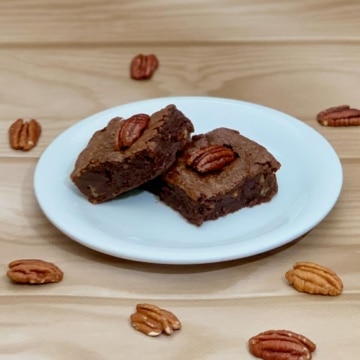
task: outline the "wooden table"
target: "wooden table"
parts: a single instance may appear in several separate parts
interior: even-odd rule
[[[253,359],[247,348],[247,339],[267,329],[287,329],[306,335],[318,345],[313,359],[357,359],[360,351],[360,284],[360,224],[358,216],[360,211],[360,127],[334,128],[320,126],[315,119],[316,113],[327,107],[344,104],[360,108],[360,27],[359,23],[360,3],[354,0],[334,1],[234,1],[114,1],[91,1],[1,0],[0,5],[0,151],[1,161],[0,260],[0,359]],[[268,106],[292,115],[320,132],[332,145],[340,157],[344,174],[343,188],[337,204],[322,222],[299,240],[269,253],[224,263],[184,266],[138,263],[101,254],[78,244],[58,231],[44,216],[35,199],[33,188],[33,174],[39,157],[56,136],[75,123],[101,110],[137,100],[177,95],[200,95],[238,99]],[[295,262],[307,260],[325,265],[337,272],[344,282],[344,292],[338,297],[316,296],[297,292],[284,281],[284,274]],[[128,318],[138,302],[150,302],[173,311],[182,321],[183,329],[169,337],[151,338],[133,330]],[[14,285],[6,278],[7,265],[13,259],[38,258],[54,262],[65,272],[61,283],[40,286]],[[28,152],[16,151],[9,147],[7,134],[10,124],[19,117],[37,119],[44,129],[37,147]],[[135,81],[129,78],[129,62],[138,53],[154,53],[160,58],[160,67],[150,81]]]

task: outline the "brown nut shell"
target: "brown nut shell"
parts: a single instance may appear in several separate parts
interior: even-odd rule
[[[358,109],[352,108],[348,105],[339,105],[341,106],[331,107],[324,110],[317,114],[317,120],[321,125],[326,126],[336,127],[345,126],[360,126],[360,110]]]
[[[155,54],[151,54],[149,55],[139,54],[132,59],[130,67],[130,75],[132,79],[137,80],[143,80],[150,79],[159,65],[159,61]]]
[[[37,259],[19,259],[21,260],[16,260],[9,263],[9,268],[7,272],[7,275],[12,282],[22,284],[40,284],[53,283],[61,281],[63,277],[63,273],[55,264],[45,261]]]
[[[264,360],[310,360],[312,357],[312,352],[316,350],[316,345],[311,340],[304,336],[289,330],[268,330],[250,338],[248,343],[251,354]]]
[[[130,318],[132,326],[137,330],[151,337],[159,336],[162,332],[170,336],[175,330],[179,330],[181,327],[181,323],[177,317],[171,312],[167,310],[159,308],[156,305],[143,303],[145,304],[138,304],[136,307],[136,312],[131,315]]]
[[[203,174],[209,172],[221,170],[235,160],[236,156],[235,152],[231,149],[225,146],[221,145],[209,145],[195,150],[190,153],[187,159],[187,165],[191,167],[198,172]]]
[[[13,149],[18,150],[28,151],[35,147],[38,142],[39,138],[41,134],[41,125],[34,119],[29,121],[25,121],[22,119],[18,119],[10,126],[8,136],[9,134],[9,141],[10,145]]]
[[[142,134],[148,126],[150,120],[150,116],[146,114],[137,114],[132,116],[128,119],[121,122],[117,133],[115,139],[114,150],[122,150],[128,148],[140,138]]]
[[[318,264],[310,262],[298,262],[293,265],[293,269],[286,272],[285,277],[286,279],[297,291],[312,294],[326,295],[335,296],[340,294],[343,289],[343,283],[339,276],[333,271],[328,268]]]

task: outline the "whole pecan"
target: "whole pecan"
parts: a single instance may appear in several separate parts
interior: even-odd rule
[[[225,146],[221,145],[211,145],[202,147],[191,152],[186,160],[188,165],[193,168],[200,173],[206,173],[212,171],[220,170],[235,160],[236,156],[235,152],[231,149]]]
[[[141,136],[143,132],[148,126],[150,120],[150,116],[146,114],[137,114],[122,122],[119,128],[115,137],[115,141],[114,150],[119,150],[128,148]]]
[[[268,330],[257,335],[249,339],[249,349],[252,355],[253,355],[264,360],[310,360],[312,357],[312,352],[316,350],[316,345],[309,339],[304,336],[288,330]]]
[[[61,281],[63,277],[63,273],[55,264],[45,261],[37,259],[22,259],[20,260],[16,260],[9,263],[9,270],[7,271],[7,275],[12,281],[16,283],[29,284],[39,284],[52,283]]]
[[[338,295],[342,292],[343,286],[342,281],[336,273],[326,267],[310,262],[298,262],[293,265],[293,269],[286,272],[285,277],[290,284],[298,291],[312,294],[329,295],[334,296]]]
[[[153,54],[147,55],[139,54],[132,59],[130,67],[130,74],[131,78],[135,79],[135,80],[150,79],[157,68],[159,64],[158,58]]]
[[[181,323],[177,317],[171,312],[160,308],[155,305],[149,304],[143,303],[145,304],[138,304],[136,307],[136,312],[130,316],[132,326],[137,330],[151,337],[159,336],[162,332],[170,336],[175,330],[179,330],[181,327]]]
[[[39,123],[34,119],[27,122],[22,119],[18,119],[9,127],[9,139],[10,145],[13,149],[18,150],[28,151],[35,147],[39,139],[41,132],[41,127]]]
[[[341,106],[332,107],[322,111],[317,115],[317,120],[321,125],[326,126],[331,126],[335,127],[342,126],[356,126],[360,125],[360,110],[352,108],[348,105],[339,105]]]

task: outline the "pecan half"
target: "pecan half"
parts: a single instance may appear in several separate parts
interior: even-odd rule
[[[297,291],[312,294],[329,295],[334,296],[338,295],[342,292],[343,286],[342,281],[336,273],[326,267],[310,262],[298,262],[293,265],[293,269],[286,272],[285,277],[287,280]]]
[[[22,119],[18,119],[9,127],[9,139],[10,145],[13,149],[18,150],[28,151],[35,147],[39,139],[41,132],[41,127],[39,123],[34,119],[27,122]]]
[[[348,105],[341,105],[336,107],[332,107],[322,111],[317,115],[317,120],[321,125],[326,126],[331,126],[335,127],[342,126],[360,126],[360,110],[352,108]]]
[[[132,59],[130,67],[130,74],[131,78],[135,79],[135,80],[150,79],[157,68],[159,64],[158,58],[153,54],[147,55],[139,54]]]
[[[150,120],[150,116],[146,114],[137,114],[122,122],[115,137],[115,141],[114,150],[119,150],[128,148],[141,136],[143,132],[148,126]]]
[[[45,261],[37,259],[22,259],[20,260],[16,260],[9,263],[9,270],[7,271],[7,275],[12,281],[16,283],[29,284],[39,284],[52,283],[61,281],[63,277],[63,273],[55,264]]]
[[[312,357],[312,352],[316,350],[316,345],[309,339],[304,336],[288,330],[271,330],[260,333],[249,339],[249,349],[252,355],[253,355],[264,360],[310,360]]]
[[[236,156],[235,152],[231,149],[225,146],[221,145],[209,145],[195,150],[190,153],[187,159],[187,165],[193,168],[200,173],[206,173],[212,171],[220,170],[235,160]]]
[[[169,311],[160,308],[155,305],[149,304],[138,304],[136,307],[136,312],[130,316],[132,326],[137,330],[151,337],[159,336],[162,332],[170,336],[175,330],[179,330],[181,327],[181,323],[175,315]]]

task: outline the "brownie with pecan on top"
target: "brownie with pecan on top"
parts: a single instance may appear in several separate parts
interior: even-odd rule
[[[163,109],[156,112],[152,115],[140,114],[135,115],[126,120],[118,117],[110,120],[106,127],[95,132],[85,148],[79,155],[70,177],[74,183],[85,197],[92,203],[101,203],[114,198],[125,192],[136,188],[166,171],[175,161],[177,153],[189,142],[191,134],[194,130],[193,123],[174,105],[168,105]]]
[[[238,131],[225,128],[219,128],[204,134],[194,135],[191,142],[186,146],[172,167],[166,172],[150,183],[148,189],[159,196],[162,201],[177,211],[191,223],[200,226],[204,221],[216,219],[245,207],[251,207],[258,204],[270,201],[278,190],[276,171],[282,166],[263,146],[241,135]]]

